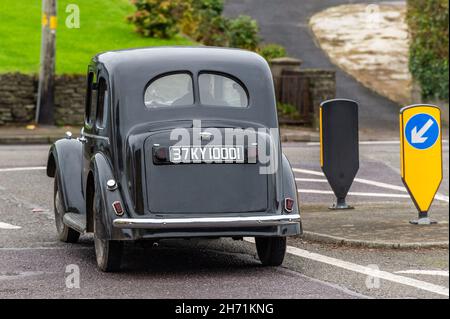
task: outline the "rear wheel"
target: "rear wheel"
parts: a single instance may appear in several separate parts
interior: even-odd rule
[[[120,270],[121,261],[123,249],[123,243],[119,241],[106,240],[97,238],[95,238],[95,249],[97,264],[99,269],[104,272],[115,272]]]
[[[96,195],[94,192],[92,203],[93,206],[92,209],[94,216],[94,239],[96,258],[97,264],[99,269],[104,272],[114,272],[120,270],[120,268],[123,250],[123,242],[104,239],[101,239],[105,233],[103,228],[103,224],[100,221],[102,217],[102,207],[100,199]]]
[[[62,199],[62,197],[59,185],[59,177],[57,171],[54,178],[54,207],[55,221],[58,237],[62,241],[68,243],[76,243],[80,237],[80,233],[64,224],[63,218],[65,211]]]
[[[280,266],[283,262],[286,250],[286,237],[259,237],[255,238],[255,239],[258,256],[261,262],[265,266]]]

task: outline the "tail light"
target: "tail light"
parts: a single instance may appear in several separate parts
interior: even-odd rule
[[[169,158],[169,151],[167,147],[162,147],[158,145],[154,145],[153,148],[153,161],[155,164],[168,162]]]
[[[114,211],[116,215],[121,216],[125,213],[124,212],[122,205],[120,201],[114,201],[112,204]]]
[[[284,203],[284,208],[286,212],[291,213],[293,210],[295,202],[292,198],[285,198]]]

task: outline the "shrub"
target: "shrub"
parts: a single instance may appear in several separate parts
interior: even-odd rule
[[[179,5],[181,5],[183,1],[173,0],[132,0],[132,2],[136,7],[136,12],[133,14],[127,17],[127,20],[135,25],[136,31],[146,37],[166,38],[170,38],[176,35],[179,31],[177,22],[179,17]]]
[[[248,16],[241,15],[234,19],[228,20],[228,28],[227,26],[229,37],[229,46],[239,48],[255,51],[256,50],[261,39],[258,34],[259,32],[259,28],[257,22],[253,19]]]
[[[189,5],[180,22],[182,32],[195,40],[205,45],[214,46],[228,46],[252,50],[256,49],[259,43],[258,30],[258,26],[256,21],[247,16],[240,16],[234,19],[227,18],[222,15],[224,7],[223,0],[185,0]]]
[[[287,56],[287,54],[286,50],[283,46],[275,44],[268,44],[258,48],[257,52],[261,55],[268,61],[269,61],[273,59]]]
[[[449,0],[408,0],[408,7],[407,20],[410,30],[411,38],[409,68],[413,76],[418,82],[422,89],[422,94],[424,99],[443,99],[448,100],[449,96],[449,65],[448,61],[449,55]]]
[[[185,0],[184,3],[185,4],[184,11],[180,18],[179,22],[180,28],[182,33],[190,37],[194,40],[210,46],[209,42],[214,42],[208,38],[214,37],[214,34],[223,33],[223,29],[221,19],[219,19],[223,10],[223,4],[222,0]]]
[[[286,55],[284,48],[276,45],[269,45],[264,47],[259,50],[258,46],[260,42],[259,29],[257,22],[249,16],[242,15],[233,19],[227,18],[222,15],[224,7],[224,0],[131,0],[137,11],[126,19],[135,25],[136,31],[146,37],[167,38],[173,37],[180,32],[186,35],[192,39],[205,45],[213,46],[232,47],[256,51],[262,54],[266,59],[270,59]]]
[[[223,16],[218,16],[208,20],[201,20],[196,35],[194,39],[199,42],[205,45],[209,46],[213,46],[228,47],[230,42],[227,31],[227,21]]]
[[[197,23],[197,28],[190,33],[192,34],[186,33],[191,36],[197,41],[205,45],[214,46],[227,46],[229,42],[227,34],[227,19],[222,16],[223,8],[223,0],[189,0],[193,3],[192,7],[194,11],[193,14]]]
[[[223,0],[191,0],[193,4],[193,9],[197,10],[203,14],[206,13],[207,15],[214,16],[218,16],[222,15],[224,7],[224,3]]]
[[[296,107],[290,104],[281,103],[277,103],[277,110],[280,117],[284,117],[292,119],[299,119],[300,117],[300,115]]]

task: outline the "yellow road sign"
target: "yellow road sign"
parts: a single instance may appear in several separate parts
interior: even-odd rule
[[[429,105],[411,105],[400,110],[400,116],[401,167],[402,179],[420,213],[427,213],[431,205],[442,180],[443,173],[442,154],[441,115],[441,111],[437,106]]]

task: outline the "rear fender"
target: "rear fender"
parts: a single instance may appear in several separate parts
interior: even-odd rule
[[[293,210],[291,214],[300,214],[298,199],[298,192],[293,171],[289,161],[284,153],[282,156],[283,185],[284,198],[291,198],[295,201]]]
[[[65,212],[71,212],[81,214],[85,214],[85,202],[82,190],[82,166],[83,160],[82,143],[75,139],[60,139],[53,144],[50,149],[47,164],[47,176],[52,177],[58,176],[58,181],[64,206]]]
[[[111,240],[126,240],[131,238],[131,230],[123,230],[113,227],[113,221],[117,218],[126,218],[130,216],[127,212],[126,203],[123,201],[120,190],[120,185],[114,190],[109,190],[107,187],[107,181],[111,179],[117,180],[114,176],[111,164],[102,153],[97,153],[92,159],[90,169],[94,176],[95,192],[100,195],[96,197],[98,201],[93,203],[96,205],[96,211],[101,213],[94,216],[96,222],[100,224],[100,226],[97,230],[96,235],[97,238]],[[121,216],[117,216],[113,208],[113,203],[116,201],[120,201],[124,210],[124,214]]]

